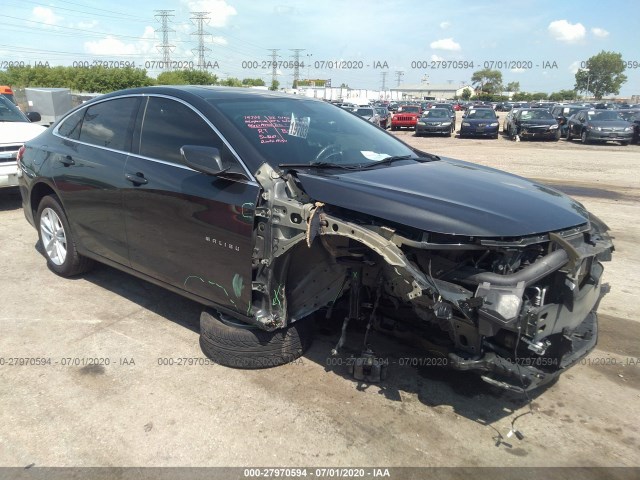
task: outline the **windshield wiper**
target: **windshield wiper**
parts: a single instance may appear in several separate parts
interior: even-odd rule
[[[412,160],[421,163],[429,162],[430,160],[425,159],[411,155],[402,155],[400,156],[391,156],[387,157],[382,160],[367,164],[361,165],[358,169],[367,169],[382,165],[388,165],[395,162],[399,161],[408,160]]]
[[[288,168],[292,169],[307,168],[319,169],[330,168],[336,168],[350,170],[358,169],[361,167],[358,165],[347,165],[328,162],[315,162],[311,163],[283,163],[278,165],[279,168]]]

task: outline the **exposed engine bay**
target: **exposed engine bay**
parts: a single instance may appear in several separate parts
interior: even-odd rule
[[[256,176],[265,190],[256,209],[255,244],[253,255],[253,322],[265,330],[281,328],[323,308],[330,310],[342,298],[350,306],[346,320],[363,320],[378,332],[400,337],[410,335],[421,339],[426,350],[446,357],[451,368],[478,372],[486,382],[505,389],[523,391],[545,384],[588,353],[597,342],[597,320],[595,311],[604,292],[601,282],[603,270],[601,262],[610,260],[613,246],[605,224],[594,216],[586,223],[562,230],[527,236],[490,238],[428,232],[367,215],[352,209],[320,203],[306,194],[293,173],[281,175],[265,164]],[[344,332],[334,352],[338,351],[344,342]]]

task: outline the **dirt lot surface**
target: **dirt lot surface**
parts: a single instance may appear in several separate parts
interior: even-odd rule
[[[378,354],[392,359],[389,379],[379,385],[360,385],[328,354],[337,339],[334,332],[320,332],[311,350],[296,363],[263,371],[234,370],[214,365],[160,365],[168,359],[203,359],[198,343],[199,305],[103,265],[77,280],[62,279],[49,271],[36,247],[37,232],[25,221],[16,191],[0,191],[0,285],[3,296],[0,315],[0,425],[0,466],[485,466],[640,466],[640,325],[636,313],[640,287],[640,225],[640,147],[559,142],[512,142],[501,137],[496,140],[414,137],[413,132],[393,132],[408,143],[434,153],[494,167],[547,183],[575,197],[611,226],[617,249],[604,274],[612,289],[601,305],[599,345],[586,360],[563,375],[557,383],[532,395],[531,412],[515,420],[524,438],[507,437],[512,421],[530,408],[520,396],[495,391],[474,376],[432,368],[401,365],[400,359],[416,354],[408,347],[377,339]],[[50,358],[52,365],[8,365],[9,358]],[[101,359],[102,365],[82,364],[89,358]],[[349,345],[356,350],[358,334],[352,335]]]

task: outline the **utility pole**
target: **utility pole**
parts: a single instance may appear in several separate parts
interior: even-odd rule
[[[270,49],[272,61],[272,78],[271,87],[273,88],[277,79],[277,57],[278,57],[277,53],[279,49]]]
[[[384,92],[386,89],[386,78],[388,74],[388,72],[384,71],[385,72],[381,72],[382,79],[382,83],[381,90]]]
[[[298,83],[299,79],[299,74],[300,56],[300,52],[304,51],[306,49],[290,49],[290,51],[294,52],[293,56],[294,60],[294,75],[293,73],[294,79],[293,84],[294,88],[297,88]]]
[[[399,87],[401,83],[401,80],[404,75],[404,72],[402,71],[397,71],[395,72],[396,74],[397,86]]]
[[[162,32],[162,44],[155,46],[162,52],[163,60],[163,69],[170,69],[171,62],[170,58],[170,54],[176,46],[169,44],[169,33],[176,31],[169,28],[169,23],[170,17],[173,17],[174,10],[155,10],[155,17],[161,24],[161,28],[154,31],[158,32]]]
[[[191,12],[191,19],[197,26],[197,32],[193,32],[192,35],[198,35],[198,47],[192,51],[198,51],[198,58],[197,67],[201,70],[206,70],[206,65],[205,52],[212,50],[204,45],[204,36],[210,33],[204,31],[204,25],[209,23],[210,18],[209,16],[209,12]]]

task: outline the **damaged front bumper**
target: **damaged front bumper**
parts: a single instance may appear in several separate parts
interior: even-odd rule
[[[479,358],[465,359],[454,353],[449,354],[449,366],[456,370],[477,372],[485,382],[500,388],[520,393],[542,387],[558,377],[561,373],[581,360],[590,353],[596,345],[598,336],[598,321],[596,311],[591,311],[581,324],[571,333],[563,336],[563,341],[569,343],[572,347],[560,358],[544,357],[533,358],[529,356],[523,358],[508,356],[503,357],[491,350]]]
[[[588,354],[596,345],[598,332],[596,311],[604,290],[601,282],[603,269],[601,262],[610,260],[614,248],[605,224],[591,214],[585,223],[561,230],[522,237],[501,237],[497,238],[450,236],[415,230],[312,200],[299,190],[292,177],[282,178],[265,169],[258,178],[266,185],[271,184],[259,208],[254,265],[252,323],[266,330],[276,330],[326,307],[329,316],[341,299],[348,312],[343,325],[343,335],[333,354],[343,345],[348,320],[363,321],[376,330],[422,346],[426,351],[448,356],[450,368],[478,373],[486,382],[501,388],[521,392],[543,386]]]

